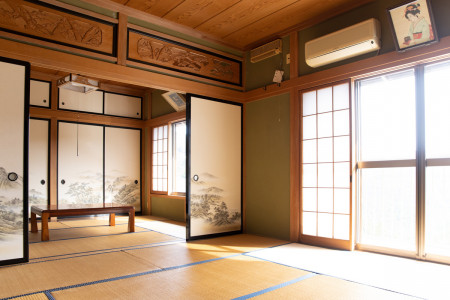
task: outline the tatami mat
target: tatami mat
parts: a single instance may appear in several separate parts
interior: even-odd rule
[[[293,243],[275,248],[266,249],[251,254],[252,256],[322,274],[327,275],[402,293],[428,299],[442,299],[442,295],[450,295],[450,287],[449,283],[450,271],[449,266],[378,254],[358,251],[340,251]]]
[[[128,247],[146,245],[150,244],[177,240],[177,238],[151,231],[145,231],[143,232],[126,233],[118,235],[93,237],[45,242],[39,243],[34,243],[30,244],[30,259],[32,260],[38,258],[50,257],[78,253],[83,253],[95,251],[101,251],[111,249],[116,249],[124,247]]]
[[[55,229],[69,228],[71,227],[67,225],[60,222],[48,222],[48,225],[50,230]],[[39,219],[37,222],[38,230],[40,231],[42,227],[41,228],[41,223]],[[29,224],[28,229],[29,227],[29,232],[31,229],[31,224]]]
[[[126,252],[149,262],[161,268],[166,268],[178,265],[182,265],[200,261],[212,259],[256,250],[281,245],[287,243],[284,241],[244,234],[238,235],[185,243],[181,243],[159,247],[131,250],[127,250]]]
[[[49,298],[43,293],[37,293],[39,294],[34,294],[26,296],[15,298],[17,300],[49,300]]]
[[[237,256],[182,268],[174,269],[147,275],[75,288],[52,292],[55,299],[81,299],[85,298],[94,299],[229,299],[241,296],[242,294],[251,293],[307,274],[307,272],[240,255]]]
[[[97,226],[69,228],[49,230],[50,241],[60,240],[65,239],[70,239],[84,237],[89,237],[105,235],[110,235],[126,233],[128,232],[128,227],[127,223],[122,225],[108,226]],[[36,233],[29,233],[29,242],[32,243],[41,242],[41,232],[39,231]],[[135,230],[136,232],[149,231],[144,228],[136,227]]]
[[[420,299],[388,291],[332,277],[326,276],[318,275],[292,284],[254,297],[253,299],[264,300],[262,299],[273,300],[279,299],[306,300],[328,300],[330,299],[337,300],[415,300]]]
[[[122,252],[113,252],[72,258],[49,261],[43,263],[25,264],[18,266],[4,268],[0,269],[0,280],[2,288],[0,290],[0,298],[57,288],[64,286],[83,283],[142,272],[158,268],[146,261]]]
[[[172,221],[151,221],[151,222],[138,220],[135,226],[148,229],[153,230],[158,232],[185,239],[186,237],[186,232],[185,223]]]

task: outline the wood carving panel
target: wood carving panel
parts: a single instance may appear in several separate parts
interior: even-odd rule
[[[128,30],[128,59],[132,61],[140,62],[155,66],[177,71],[236,85],[241,85],[241,62],[203,50],[195,48],[138,31]]]
[[[38,4],[20,0],[0,0],[0,30],[11,32],[39,39],[110,55],[114,55],[115,25],[99,20],[97,21],[90,17],[84,17],[67,13],[56,7]]]

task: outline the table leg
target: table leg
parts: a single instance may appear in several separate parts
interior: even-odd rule
[[[35,213],[31,212],[31,221],[30,219],[31,227],[31,232],[36,233],[38,232],[37,224],[37,220],[36,215]]]
[[[134,207],[133,209],[129,211],[129,217],[128,226],[129,232],[135,232],[135,212]]]
[[[115,226],[115,213],[110,213],[109,218],[109,226]]]
[[[44,241],[48,241],[49,239],[49,233],[48,224],[49,214],[47,213],[42,213],[41,220],[42,225],[41,240]]]

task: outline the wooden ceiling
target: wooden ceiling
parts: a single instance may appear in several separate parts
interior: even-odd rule
[[[240,50],[248,50],[292,31],[308,27],[361,5],[375,0],[111,0],[129,8],[135,9],[166,21],[170,24],[177,24],[200,32],[210,39]]]

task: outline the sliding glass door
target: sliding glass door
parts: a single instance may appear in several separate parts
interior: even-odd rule
[[[358,208],[357,244],[358,248],[442,261],[450,259],[450,189],[448,183],[450,179],[450,121],[449,117],[450,105],[448,97],[450,77],[450,62],[417,67],[362,80],[356,82],[356,93],[357,187]]]

